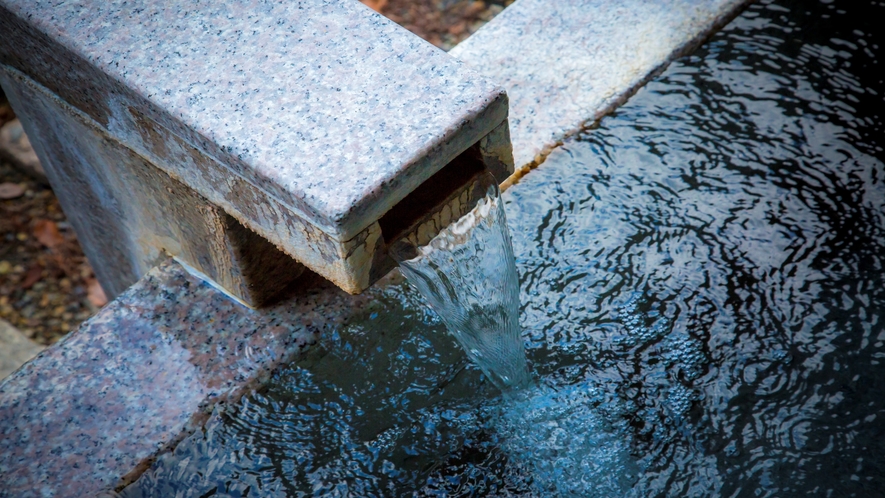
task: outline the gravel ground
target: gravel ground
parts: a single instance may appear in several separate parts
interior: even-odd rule
[[[367,5],[433,44],[445,50],[450,49],[465,39],[509,5],[514,0],[361,0]]]
[[[0,317],[19,329],[23,334],[42,345],[52,344],[93,314],[107,301],[82,250],[51,189],[18,171],[9,163],[0,161]],[[360,0],[439,48],[448,50],[469,36],[510,4],[514,0]],[[0,92],[0,127],[15,117]]]
[[[24,335],[43,345],[51,344],[91,315],[104,303],[105,299],[72,229],[68,223],[51,189],[40,184],[16,170],[11,164],[4,162],[0,164],[0,263],[0,317],[19,329]]]

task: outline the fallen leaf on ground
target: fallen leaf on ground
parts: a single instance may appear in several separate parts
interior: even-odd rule
[[[374,10],[380,12],[387,4],[389,0],[362,0],[362,2]]]
[[[101,307],[107,304],[107,298],[101,286],[95,278],[90,278],[87,284],[87,298],[90,302],[92,304],[97,307]]]
[[[43,267],[38,264],[29,268],[21,284],[21,289],[26,290],[30,288],[42,278]]]
[[[20,197],[24,194],[25,190],[20,184],[9,182],[0,183],[0,199],[5,200],[9,200],[14,199]]]
[[[40,243],[49,248],[52,249],[57,247],[64,242],[64,238],[59,231],[56,223],[50,220],[40,219],[34,223],[33,235]]]
[[[466,17],[475,17],[482,13],[487,7],[485,2],[477,0],[473,2],[464,9],[463,15]]]
[[[448,32],[453,35],[456,36],[463,34],[467,30],[467,26],[465,22],[461,21],[449,27]]]

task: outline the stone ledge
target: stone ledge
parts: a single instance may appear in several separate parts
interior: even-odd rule
[[[751,0],[627,0],[614,2],[607,0],[518,0],[449,53],[504,87],[510,99],[510,126],[514,158],[517,170],[516,177],[543,161],[547,154],[565,139],[614,110],[671,61],[695,47],[713,32],[733,18]]]
[[[104,204],[78,217],[94,223],[74,225],[86,247],[109,226],[134,240],[146,233],[154,244],[144,247],[137,241],[117,251],[85,247],[94,267],[125,275],[120,281],[99,275],[111,294],[137,280],[158,249],[196,268],[209,256],[184,239],[170,245],[158,227],[168,227],[177,233],[214,231],[213,225],[195,226],[192,216],[180,219],[163,212],[146,232],[137,216],[116,220],[131,193],[144,204],[164,204],[168,197],[147,185],[117,186],[115,167],[92,167],[87,159],[112,141],[119,155],[140,157],[124,168],[135,179],[158,176],[143,172],[142,163],[157,169],[194,192],[188,198],[208,201],[220,216],[229,216],[286,255],[352,293],[362,292],[390,266],[378,220],[465,152],[477,145],[486,168],[503,177],[513,171],[506,121],[508,101],[502,88],[356,1],[309,0],[248,6],[232,0],[223,2],[182,1],[170,6],[139,0],[89,0],[61,4],[46,0],[0,0],[0,66],[4,85],[57,192],[71,200],[96,182],[88,176],[100,173],[106,180],[92,197]],[[242,282],[213,281],[244,302],[258,306],[277,288],[249,290]],[[87,140],[56,140],[75,126],[92,131]],[[112,252],[114,257],[94,259],[96,254]],[[68,202],[66,208],[84,210],[78,203]],[[430,218],[433,206],[420,206]],[[40,105],[44,113],[29,112]]]
[[[245,392],[261,384],[274,368],[306,350],[320,333],[328,331],[366,303],[366,297],[352,296],[310,274],[280,303],[259,311],[238,304],[205,282],[196,279],[175,262],[168,261],[154,270],[63,340],[49,348],[0,383],[0,496],[61,496],[74,489],[78,497],[122,486],[137,478],[159,454],[169,450],[201,424],[216,403],[235,401]]]
[[[152,149],[151,135],[143,133],[134,117],[193,146],[212,161],[205,174],[243,180],[263,193],[265,203],[278,203],[339,241],[353,238],[426,179],[494,129],[507,116],[501,88],[359,2],[320,0],[267,3],[255,8],[236,2],[179,1],[170,5],[144,1],[94,0],[60,4],[49,0],[0,0],[0,27],[5,35],[0,47],[0,62],[21,71],[91,118],[138,152]],[[189,186],[210,200],[213,186],[195,181]],[[171,159],[157,166],[173,169],[178,165]],[[181,171],[169,172],[184,179]]]

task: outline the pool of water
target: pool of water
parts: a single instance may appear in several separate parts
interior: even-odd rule
[[[885,496],[885,175],[881,109],[885,86],[879,60],[885,2],[775,1],[757,2],[692,55],[677,61],[598,127],[569,141],[503,196],[520,276],[520,324],[537,386],[526,396],[506,400],[466,359],[438,319],[405,282],[371,290],[374,303],[324,338],[306,357],[278,372],[268,386],[235,406],[215,411],[206,426],[161,459],[123,496],[859,496]]]

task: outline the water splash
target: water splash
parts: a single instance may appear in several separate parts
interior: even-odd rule
[[[538,496],[580,497],[585,498],[599,497],[628,496],[640,472],[640,467],[631,455],[623,424],[614,423],[605,414],[605,397],[603,392],[586,381],[573,385],[557,386],[541,384],[503,402],[497,417],[492,418],[492,425],[500,438],[499,443],[511,466],[524,476],[531,476],[531,490]]]
[[[486,194],[469,213],[443,230],[425,246],[416,247],[406,238],[395,244],[390,251],[408,280],[424,296],[431,308],[439,314],[449,330],[472,360],[499,389],[506,393],[528,386],[531,382],[518,322],[519,304],[519,286],[510,236],[497,186],[491,175],[481,175],[480,186],[486,189]]]

